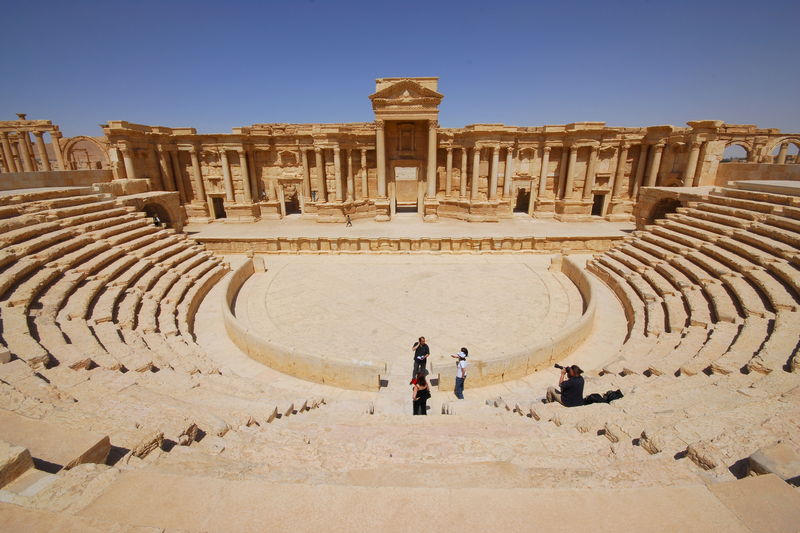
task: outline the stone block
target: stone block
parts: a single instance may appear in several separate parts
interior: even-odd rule
[[[748,459],[748,468],[751,473],[758,474],[764,474],[771,473],[776,475],[785,481],[796,486],[800,485],[800,454],[786,443],[780,442],[775,444],[761,448],[751,455]]]
[[[4,441],[0,440],[0,487],[3,487],[16,479],[23,473],[29,469],[34,467],[30,452],[26,448],[8,443]]]
[[[12,357],[10,352],[7,348],[3,348],[1,349],[0,350],[0,364],[2,364],[9,363],[12,359]]]

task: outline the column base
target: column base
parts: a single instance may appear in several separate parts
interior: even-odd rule
[[[571,222],[578,221],[586,221],[591,220],[591,216],[592,202],[579,199],[562,199],[555,202],[555,218],[560,221],[567,221]]]
[[[258,204],[233,204],[225,206],[226,217],[224,220],[225,223],[251,223],[260,220],[261,211]]]
[[[388,198],[379,198],[374,201],[375,211],[375,220],[379,222],[386,222],[391,220],[391,206],[390,202]]]
[[[196,202],[185,204],[183,207],[186,214],[187,223],[192,224],[205,224],[210,223],[212,219],[209,213],[207,204]]]
[[[427,198],[423,200],[423,222],[437,222],[439,218],[438,213],[439,201],[435,199],[429,199]]]
[[[551,198],[537,198],[534,205],[533,217],[541,219],[550,219],[554,218],[555,210],[555,199]]]
[[[629,221],[633,220],[633,214],[634,203],[630,200],[617,199],[610,202],[605,218],[607,221],[617,222]]]

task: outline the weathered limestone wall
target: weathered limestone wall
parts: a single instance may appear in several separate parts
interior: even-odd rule
[[[800,180],[800,164],[744,163],[725,163],[719,165],[714,185],[725,186],[729,181],[746,180]]]
[[[74,171],[46,171],[7,173],[0,174],[0,190],[6,190],[30,188],[49,187],[88,186],[98,183],[112,182],[113,177],[112,172],[108,170],[78,170]]]
[[[243,284],[255,271],[253,261],[247,261],[232,273],[224,288],[222,305],[223,319],[229,336],[239,348],[252,358],[274,369],[298,378],[348,389],[375,391],[379,390],[381,373],[385,373],[385,366],[355,360],[345,361],[328,358],[323,354],[310,354],[299,352],[292,348],[268,341],[255,332],[249,329],[237,319],[232,310],[237,295]]]
[[[573,258],[563,257],[561,271],[577,286],[584,302],[584,312],[575,322],[534,346],[507,357],[499,359],[478,360],[470,360],[467,374],[468,378],[466,382],[468,387],[483,386],[521,378],[561,360],[577,348],[592,331],[596,310],[596,303],[593,297],[595,281],[587,275],[582,265]],[[455,384],[455,364],[435,365],[431,371],[432,376],[438,376],[439,390],[452,390]]]

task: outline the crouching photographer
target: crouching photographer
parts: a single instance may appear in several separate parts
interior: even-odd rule
[[[580,375],[584,372],[576,365],[564,367],[556,363],[555,367],[561,370],[558,384],[559,388],[553,387],[548,387],[546,394],[546,402],[557,402],[567,407],[583,406],[584,378]]]

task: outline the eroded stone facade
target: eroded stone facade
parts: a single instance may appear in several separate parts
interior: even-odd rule
[[[496,221],[517,212],[562,220],[589,220],[593,215],[610,220],[630,220],[641,186],[693,186],[714,184],[725,147],[734,144],[744,147],[750,162],[786,164],[789,144],[800,144],[800,135],[713,120],[688,122],[688,127],[656,126],[641,128],[608,127],[600,121],[523,128],[498,124],[475,124],[460,128],[440,128],[437,113],[443,97],[438,91],[438,77],[420,78],[381,78],[376,81],[376,92],[370,96],[376,120],[370,123],[310,124],[257,124],[233,129],[232,134],[198,134],[194,128],[171,128],[111,121],[103,126],[105,139],[95,141],[108,149],[107,163],[117,178],[148,178],[152,188],[178,192],[190,223],[222,219],[240,222],[298,214],[324,222],[339,222],[351,218],[372,217],[380,221],[390,220],[397,212],[418,212],[429,222],[445,217],[474,221]],[[22,160],[28,160],[32,148],[16,143]],[[19,155],[6,155],[3,161],[20,161]],[[779,156],[769,155],[780,145]]]

